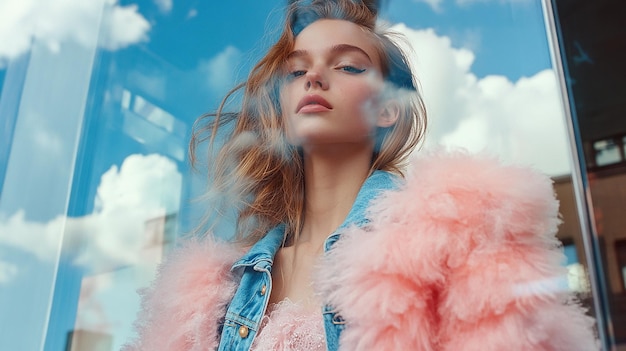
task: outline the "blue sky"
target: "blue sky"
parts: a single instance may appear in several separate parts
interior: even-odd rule
[[[476,53],[477,57],[471,70],[479,77],[495,74],[504,75],[515,81],[523,76],[530,76],[541,70],[551,66],[541,5],[541,1],[480,1],[460,6],[451,1],[444,1],[440,11],[436,11],[426,3],[408,0],[406,1],[390,1],[384,13],[392,22],[402,22],[413,28],[434,28],[437,33],[449,37],[455,47],[468,47]]]
[[[0,338],[0,349],[40,349],[39,331],[45,331],[49,299],[54,297],[52,311],[73,310],[84,277],[100,276],[119,285],[100,287],[92,297],[102,310],[115,312],[108,316],[116,348],[128,335],[136,307],[135,284],[145,284],[147,277],[138,273],[151,270],[128,255],[143,253],[135,239],[145,222],[160,211],[179,212],[179,232],[190,231],[204,207],[190,201],[205,190],[202,176],[192,176],[184,153],[194,118],[215,108],[223,93],[243,78],[280,30],[283,1],[195,1],[175,2],[168,0],[123,1],[109,8],[111,17],[99,27],[102,7],[79,7],[80,0],[34,6],[14,3],[14,15],[26,12],[25,23],[45,21],[57,30],[42,32],[13,20],[12,13],[0,14],[10,30],[0,33],[0,93],[4,97],[24,92],[13,104],[22,104],[17,115],[0,117],[17,119],[11,158],[0,159],[0,171],[8,174],[0,198],[0,310],[10,300],[12,310],[22,321],[0,316],[0,330],[16,336],[12,339]],[[564,138],[552,143],[562,130],[560,102],[551,66],[540,0],[437,1],[389,0],[381,12],[381,17],[406,33],[416,47],[425,94],[431,108],[433,141],[503,152],[505,158],[535,163],[551,175],[569,172]],[[75,326],[74,314],[60,313],[53,318],[45,350],[58,350],[63,346],[66,331]],[[27,73],[32,81],[5,82],[6,68],[22,59],[34,37],[35,43]],[[57,247],[64,244],[64,254],[56,277]],[[87,308],[82,321],[89,326],[92,311]],[[531,138],[543,152],[537,152],[525,143]],[[120,269],[102,272],[104,262]]]
[[[455,47],[469,47],[478,55],[472,70],[479,77],[491,74],[501,74],[515,80],[523,76],[530,76],[543,69],[551,67],[540,0],[482,1],[458,6],[454,1],[444,1],[441,10],[435,10],[426,3],[413,0],[390,0],[383,3],[381,17],[393,23],[402,22],[415,29],[434,28],[438,34],[450,37]],[[254,56],[268,45],[260,34],[274,28],[280,20],[280,11],[275,11],[284,1],[272,1],[246,2],[243,6],[237,2],[200,2],[196,1],[174,6],[171,13],[163,14],[151,3],[140,3],[140,9],[150,21],[155,21],[150,34],[150,41],[147,45],[152,51],[182,69],[191,69],[197,65],[199,59],[206,58],[213,52],[217,52],[230,45],[234,45],[241,50]],[[207,13],[224,13],[208,21],[203,20]],[[198,15],[189,19],[194,10]],[[270,14],[269,19],[258,14]]]

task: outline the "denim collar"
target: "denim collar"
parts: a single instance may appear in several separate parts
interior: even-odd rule
[[[384,171],[377,170],[373,172],[371,176],[367,178],[360,190],[351,209],[344,222],[340,225],[338,229],[327,238],[324,244],[324,251],[327,252],[339,238],[342,232],[347,228],[351,226],[364,227],[370,220],[367,216],[368,209],[372,200],[379,196],[382,192],[397,189],[400,184],[399,178],[394,174]]]
[[[365,181],[358,193],[354,203],[344,222],[326,239],[325,245],[325,251],[328,251],[339,238],[342,231],[353,225],[361,227],[368,223],[367,212],[370,202],[384,191],[397,189],[399,185],[399,181],[398,177],[388,172],[377,170],[372,173]],[[243,266],[252,266],[261,261],[267,261],[271,263],[276,253],[284,241],[285,224],[280,224],[271,230],[262,238],[241,258],[234,263],[231,270]]]
[[[369,222],[367,215],[367,211],[370,205],[371,201],[381,194],[383,191],[395,189],[398,187],[398,177],[388,172],[377,170],[372,173],[365,181],[358,193],[354,203],[349,213],[344,221],[333,234],[337,233],[350,226],[355,225],[361,227]]]
[[[285,228],[285,224],[280,224],[271,230],[257,242],[252,247],[246,254],[232,265],[231,270],[243,266],[252,266],[261,261],[267,261],[272,262],[276,253],[282,244],[284,239]]]

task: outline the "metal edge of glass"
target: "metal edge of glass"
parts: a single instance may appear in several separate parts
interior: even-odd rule
[[[576,136],[576,126],[574,122],[574,115],[570,106],[571,96],[567,83],[561,45],[559,44],[558,25],[556,21],[556,14],[553,4],[553,0],[542,0],[542,5],[551,59],[555,72],[557,76],[570,150],[570,158],[572,165],[572,182],[581,232],[583,239],[585,258],[589,266],[588,270],[598,332],[603,350],[611,350],[609,343],[607,329],[610,322],[607,315],[608,302],[603,283],[603,267],[597,263],[601,258],[598,250],[599,243],[592,231],[592,223],[588,184],[584,181],[585,165],[582,153],[582,146]]]
[[[80,149],[84,140],[84,126],[86,115],[88,109],[87,102],[90,96],[90,92],[92,88],[93,78],[99,44],[102,37],[102,21],[108,6],[105,0],[97,0],[103,2],[96,19],[98,20],[91,24],[99,29],[93,37],[94,41],[88,45],[89,55],[89,76],[85,80],[85,85],[86,89],[80,107],[80,123],[77,127],[73,147],[70,151],[72,154],[72,167],[68,181],[68,192],[65,199],[65,212],[61,231],[62,235],[58,245],[55,266],[53,274],[53,284],[50,295],[48,304],[47,313],[40,349],[42,351],[48,351],[54,346],[51,346],[51,324],[52,312],[55,304],[59,303],[56,295],[58,294],[57,289],[61,261],[64,248],[67,218],[70,208],[70,204],[75,183],[76,171],[81,151]]]

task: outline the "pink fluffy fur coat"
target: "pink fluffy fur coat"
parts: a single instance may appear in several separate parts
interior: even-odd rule
[[[507,350],[538,350],[587,351],[600,349],[593,330],[594,322],[573,299],[562,283],[566,273],[562,265],[564,258],[555,235],[559,223],[558,208],[550,179],[530,169],[501,164],[490,157],[471,157],[462,152],[450,153],[436,152],[414,159],[403,187],[397,191],[386,192],[372,203],[369,211],[372,222],[365,228],[352,227],[321,261],[314,281],[321,298],[337,308],[347,323],[340,340],[340,350],[496,351]],[[238,285],[230,271],[230,265],[243,254],[230,245],[210,239],[192,239],[182,246],[162,265],[152,286],[143,292],[142,308],[136,323],[138,338],[123,350],[153,351],[214,350],[219,339],[217,325]]]

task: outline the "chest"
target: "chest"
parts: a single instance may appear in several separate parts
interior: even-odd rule
[[[305,313],[312,311],[322,312],[323,326],[326,336],[326,343],[329,350],[337,350],[339,337],[344,325],[335,323],[336,318],[334,309],[329,306],[324,306],[313,298],[313,288],[311,284],[311,274],[306,274],[307,278],[302,280],[306,282],[306,289],[297,283],[301,277],[289,281],[279,278],[275,281],[272,276],[280,276],[280,269],[277,269],[276,262],[269,260],[260,260],[253,264],[240,267],[242,275],[237,289],[230,303],[227,308],[225,316],[221,325],[221,334],[218,351],[249,350],[262,327],[264,318],[271,304],[270,295],[277,301],[293,300],[293,302],[306,301],[308,305],[301,304]],[[311,273],[317,268],[314,258],[311,265],[306,265],[306,271]],[[287,282],[286,288],[274,286],[276,283],[281,284]],[[290,273],[303,272],[299,269],[292,269]],[[290,261],[284,260],[285,264]],[[305,267],[299,264],[300,268]]]
[[[320,310],[321,304],[315,296],[313,282],[313,274],[319,258],[319,253],[316,248],[300,247],[291,246],[282,248],[276,254],[271,274],[272,284],[272,289],[270,297],[270,304],[275,304],[287,299],[296,303],[302,306],[308,311]]]

